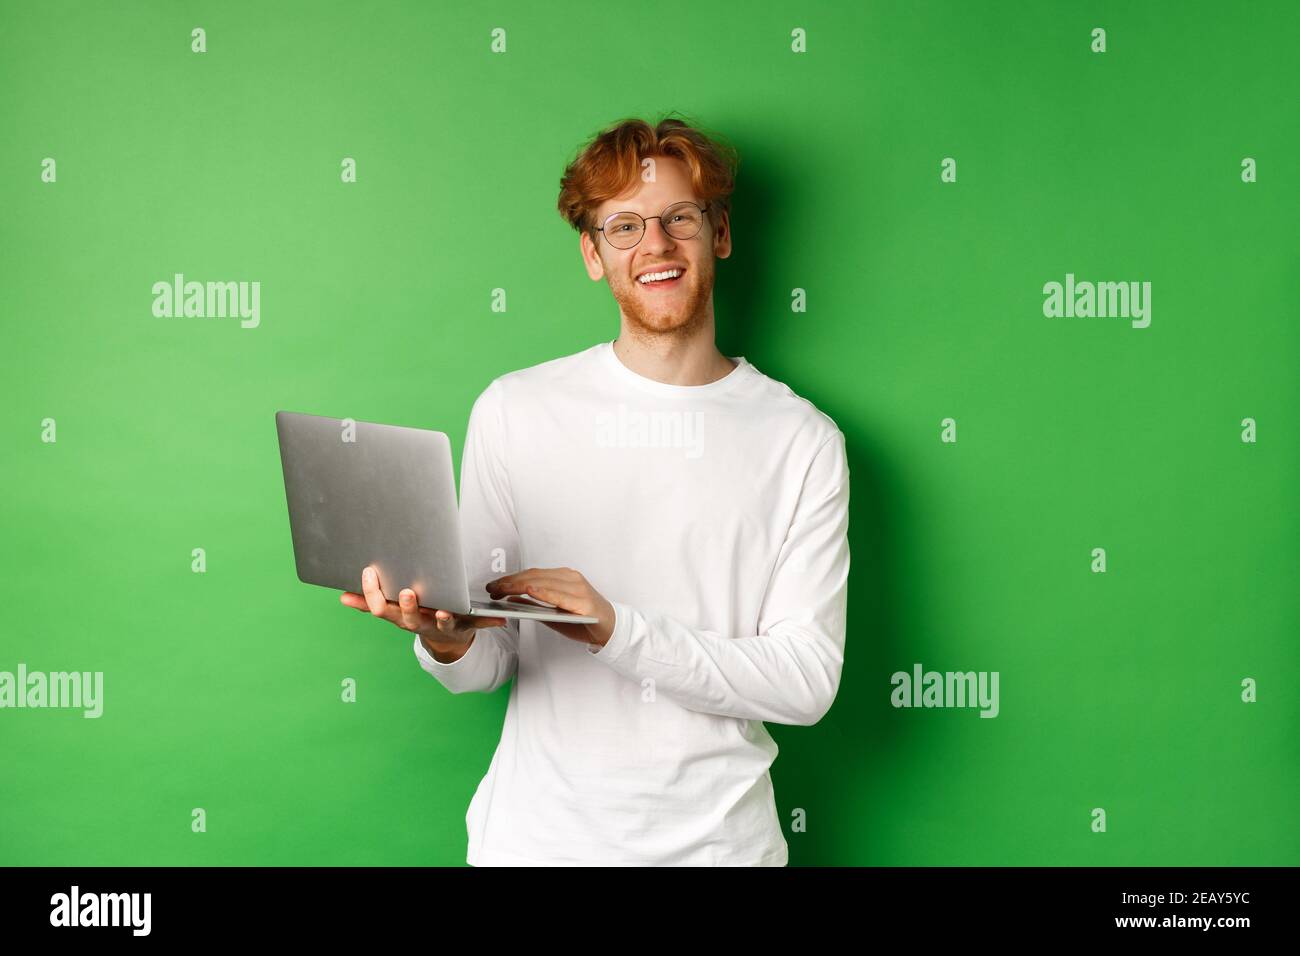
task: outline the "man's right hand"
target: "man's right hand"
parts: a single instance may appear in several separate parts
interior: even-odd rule
[[[417,633],[425,646],[436,659],[448,664],[463,656],[480,628],[506,626],[506,618],[463,615],[444,610],[430,610],[419,606],[418,597],[410,588],[399,591],[398,601],[389,601],[381,589],[374,568],[368,566],[362,572],[362,593],[344,591],[340,597],[341,603],[358,610],[386,620],[407,631]]]

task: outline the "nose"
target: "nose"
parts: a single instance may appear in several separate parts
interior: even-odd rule
[[[644,247],[653,254],[657,254],[656,250],[663,250],[675,247],[675,240],[666,232],[659,217],[645,221],[645,232],[638,246]]]

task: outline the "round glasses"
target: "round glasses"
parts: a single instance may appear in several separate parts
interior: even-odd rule
[[[659,219],[664,230],[673,238],[683,240],[695,237],[701,229],[705,212],[710,204],[701,207],[689,200],[671,205],[660,215],[649,219]],[[610,245],[624,250],[636,246],[644,235],[647,220],[634,212],[620,212],[607,217],[603,226],[596,227],[598,231],[603,232]]]

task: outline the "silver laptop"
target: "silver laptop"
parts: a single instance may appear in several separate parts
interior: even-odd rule
[[[344,420],[278,410],[276,421],[297,574],[304,583],[360,593],[362,569],[369,564],[377,569],[380,587],[390,601],[404,588],[414,589],[421,607],[474,615],[594,624],[598,619],[559,610],[540,602],[472,600],[468,589],[449,438],[439,431],[357,421],[344,430]]]

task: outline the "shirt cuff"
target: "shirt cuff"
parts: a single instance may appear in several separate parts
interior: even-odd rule
[[[590,644],[587,649],[596,659],[609,663],[613,663],[624,654],[631,640],[631,609],[616,602],[610,602],[615,612],[615,625],[608,641],[603,645]]]
[[[482,642],[477,634],[467,650],[457,660],[450,662],[439,661],[427,650],[420,638],[420,634],[415,634],[414,648],[417,659],[424,665],[426,670],[456,668],[474,653],[474,647]]]

